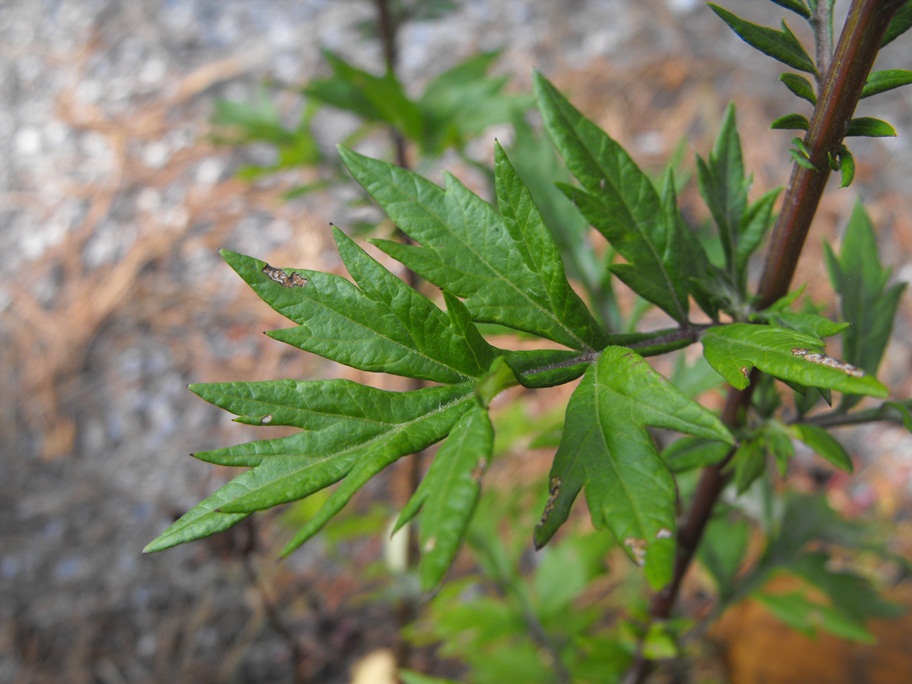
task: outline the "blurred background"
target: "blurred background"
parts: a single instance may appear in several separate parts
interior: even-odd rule
[[[382,563],[383,533],[337,544],[319,538],[279,565],[273,559],[288,531],[272,514],[203,542],[144,557],[140,550],[168,524],[218,487],[231,474],[189,458],[187,454],[264,436],[187,392],[189,382],[341,377],[376,381],[265,338],[262,331],[285,325],[217,256],[222,246],[275,264],[341,272],[329,233],[330,220],[347,230],[377,218],[351,186],[337,184],[314,167],[250,172],[276,163],[273,145],[229,145],[212,117],[233,115],[217,102],[271,103],[271,114],[293,130],[306,110],[299,88],[329,73],[324,48],[377,75],[383,62],[380,42],[364,28],[377,20],[375,3],[365,0],[7,0],[0,4],[0,551],[0,682],[348,682],[368,655],[400,648],[395,601],[377,589],[383,583],[364,569]],[[465,0],[441,14],[405,23],[399,35],[399,76],[410,92],[479,51],[502,50],[492,72],[507,77],[509,94],[529,93],[531,70],[540,69],[646,167],[658,171],[683,139],[685,163],[708,151],[728,101],[736,100],[747,168],[756,174],[752,198],[788,179],[788,131],[768,132],[769,121],[796,108],[773,63],[744,46],[700,3],[688,0],[576,0],[558,3],[511,0]],[[798,277],[816,298],[829,298],[820,241],[837,240],[853,202],[863,196],[879,233],[881,254],[898,280],[912,280],[912,88],[879,96],[863,113],[885,118],[898,129],[898,139],[861,141],[852,146],[859,167],[856,184],[825,198]],[[861,461],[856,474],[832,495],[847,508],[888,521],[909,550],[912,442],[901,428],[878,425],[845,436],[847,447]],[[509,125],[490,128],[460,154],[445,153],[425,170],[438,183],[445,168],[484,188],[474,162],[491,163],[493,137],[510,140]],[[911,397],[909,324],[912,307],[907,293],[881,377],[901,397]],[[310,120],[321,159],[334,159],[334,146],[358,130],[355,118],[326,108]],[[728,0],[723,6],[770,26],[782,15],[768,3]],[[898,69],[912,66],[912,43],[905,39],[882,56]],[[382,131],[357,139],[361,151],[391,157]],[[533,462],[545,472],[547,456]]]

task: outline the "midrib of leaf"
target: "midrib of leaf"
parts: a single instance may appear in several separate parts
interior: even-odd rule
[[[321,465],[336,459],[341,459],[347,456],[357,456],[359,452],[369,453],[373,447],[406,431],[412,426],[433,416],[448,410],[465,401],[471,395],[472,387],[466,386],[466,394],[456,397],[451,401],[445,404],[441,404],[436,410],[432,410],[405,422],[396,424],[389,430],[372,437],[362,442],[324,456],[308,457],[307,463],[302,463],[301,467],[295,468],[261,486],[249,489],[251,495],[266,487],[272,489],[284,482],[293,483],[304,472],[310,469],[314,465]],[[301,458],[301,454],[285,454],[283,455],[270,455],[263,463],[275,458],[286,458],[290,460],[297,460]],[[227,513],[238,513],[247,511],[235,511],[229,510],[234,506],[230,504],[224,507]],[[241,486],[249,486],[245,482],[234,480]],[[355,464],[346,469],[346,475]],[[235,506],[241,497],[234,499]],[[276,503],[271,503],[266,507],[270,507]],[[254,470],[262,466],[256,466]]]
[[[342,308],[334,309],[321,299],[310,299],[315,305],[323,309],[334,313],[349,321],[355,327],[370,331],[374,335],[391,343],[398,348],[405,350],[407,356],[416,356],[452,373],[465,380],[473,380],[474,378],[438,359],[433,358],[426,353],[415,347],[411,347],[390,337],[378,330],[372,328],[354,319]],[[385,315],[389,317],[405,330],[410,341],[415,342],[414,338],[409,330],[395,314],[384,304],[371,299],[362,293],[359,288],[358,294],[367,300],[386,309]],[[320,337],[316,335],[311,335],[312,338],[330,342],[333,338]],[[303,324],[298,328],[306,328]],[[292,328],[284,330],[295,330]]]
[[[458,242],[463,249],[471,253],[492,275],[487,280],[493,284],[501,284],[506,283],[515,294],[534,308],[543,313],[583,349],[591,349],[591,347],[549,309],[543,307],[524,290],[520,288],[503,274],[469,242],[450,228],[444,218],[438,215],[425,206],[417,197],[413,196],[396,183],[394,178],[390,177],[389,186],[394,188],[407,198],[406,201],[419,208]],[[455,268],[451,264],[446,264],[446,268],[464,273],[474,279],[478,276]],[[464,225],[466,216],[464,205],[458,201],[458,209],[462,213]],[[541,279],[523,264],[523,268],[540,283]],[[452,191],[435,186],[437,190],[447,193]],[[504,234],[509,235],[508,231],[503,226]],[[436,249],[426,248],[436,253]],[[489,238],[486,232],[485,239]]]
[[[567,117],[562,108],[558,105],[556,109],[567,128],[575,133],[578,144],[589,158],[591,164],[599,169],[601,177],[606,184],[610,184],[615,194],[622,199],[621,204],[628,219],[625,223],[633,229],[647,248],[659,270],[666,288],[672,296],[677,312],[676,320],[687,321],[687,313],[683,309],[675,288],[660,254],[656,250],[650,237],[630,210],[627,202],[623,200],[624,196],[610,178],[611,174],[602,166],[597,157],[591,154],[588,146],[577,128]],[[600,152],[604,153],[606,144],[604,140],[600,145]],[[591,195],[602,203],[599,197],[590,192]],[[586,120],[581,118],[581,122]]]

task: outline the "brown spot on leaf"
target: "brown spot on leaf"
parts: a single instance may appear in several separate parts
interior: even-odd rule
[[[645,540],[637,538],[626,538],[624,541],[624,545],[629,549],[637,565],[641,566],[645,565],[645,560],[647,548],[647,545]]]
[[[544,508],[542,515],[537,525],[537,528],[543,526],[548,517],[553,510],[554,509],[556,500],[560,493],[561,487],[561,479],[556,476],[551,478],[549,485],[549,497]]]
[[[267,264],[263,267],[262,272],[273,281],[278,283],[284,287],[304,287],[308,282],[306,278],[302,277],[299,273],[295,272],[290,275],[283,269],[276,268]]]

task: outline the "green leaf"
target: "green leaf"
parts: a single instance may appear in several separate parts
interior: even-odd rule
[[[401,679],[404,684],[459,684],[454,680],[428,676],[412,671],[399,669],[397,674]]]
[[[908,2],[896,12],[888,25],[886,32],[881,44],[881,49],[911,28],[912,28],[912,2]]]
[[[798,137],[794,137],[791,141],[795,148],[801,155],[807,159],[809,159],[810,155],[810,151],[805,142],[802,138]]]
[[[667,226],[659,197],[651,181],[618,144],[577,110],[540,74],[535,74],[535,89],[546,130],[566,162],[569,169],[582,185],[582,189],[564,185],[559,186],[577,206],[590,223],[606,237],[614,249],[626,259],[628,265],[612,267],[612,271],[639,294],[669,313],[677,322],[687,321],[688,306],[686,281],[674,264],[681,254],[675,250],[674,226]]]
[[[906,430],[912,432],[912,400],[908,400],[904,402],[885,402],[881,409],[884,410],[888,408],[894,410],[898,414],[898,418]]]
[[[334,53],[324,50],[324,57],[334,73],[331,78],[311,80],[304,90],[306,95],[327,105],[353,113],[367,121],[387,123],[398,129],[410,140],[420,141],[425,124],[423,114],[416,104],[408,98],[402,85],[393,74],[388,72],[381,77],[357,68]]]
[[[248,517],[251,513],[229,514],[218,512],[222,504],[242,495],[247,490],[242,484],[235,481],[227,484],[202,501],[172,524],[152,541],[144,547],[143,553],[151,553],[161,551],[177,545],[206,537],[226,530]]]
[[[841,150],[838,158],[841,177],[840,188],[848,187],[853,181],[855,174],[855,165],[854,158],[850,151],[844,145]]]
[[[850,572],[834,569],[834,564],[826,553],[817,551],[801,554],[788,564],[788,569],[824,593],[832,602],[834,608],[849,618],[861,624],[871,618],[895,618],[904,612],[902,607],[883,599],[868,578]]]
[[[306,497],[345,477],[359,461],[378,451],[398,450],[400,455],[418,450],[442,437],[474,400],[473,385],[437,387],[402,393],[384,391],[342,380],[305,382],[287,380],[256,383],[221,383],[192,386],[193,391],[213,403],[253,422],[301,426],[306,430],[288,437],[260,441],[194,454],[200,460],[225,465],[254,467],[218,490],[183,516],[146,547],[146,551],[157,551],[219,532],[242,520],[252,511]]]
[[[816,105],[817,101],[816,93],[812,84],[804,77],[796,74],[784,73],[780,75],[779,79],[792,93],[808,102],[812,105]]]
[[[844,448],[826,429],[813,425],[800,423],[793,425],[790,429],[793,435],[837,468],[850,473],[854,470],[851,458]]]
[[[774,3],[798,14],[806,19],[810,19],[812,15],[809,9],[802,0],[770,0]]]
[[[823,316],[816,314],[786,311],[782,311],[770,315],[770,321],[779,327],[788,328],[813,337],[822,339],[836,334],[846,329],[849,325],[845,323],[837,323]]]
[[[719,463],[725,460],[732,449],[730,444],[700,437],[684,437],[675,441],[662,451],[662,458],[669,470],[676,474]]]
[[[734,594],[735,580],[744,560],[750,537],[750,527],[744,519],[730,519],[726,516],[715,516],[709,521],[703,541],[698,548],[698,559],[711,573],[717,584],[720,599],[723,604]]]
[[[713,319],[717,317],[718,307],[714,298],[707,295],[702,285],[707,279],[712,267],[707,253],[697,236],[686,223],[678,204],[673,167],[667,166],[661,187],[661,201],[666,224],[670,233],[670,237],[666,253],[673,272],[680,273],[690,284],[691,293],[700,308]],[[625,342],[614,342],[620,346],[626,346]]]
[[[771,570],[793,574],[808,583],[808,588],[783,594],[775,594],[765,591],[754,592],[754,596],[769,607],[779,619],[809,635],[814,635],[819,628],[840,637],[870,643],[873,637],[864,624],[872,617],[889,618],[902,614],[902,608],[881,598],[870,581],[863,577],[849,572],[833,570],[833,564],[828,554],[822,552],[798,553],[799,546],[790,545],[788,552],[781,553],[770,563],[769,559],[762,561],[761,567],[765,566],[764,575],[768,575]],[[812,517],[810,526],[804,518],[793,521],[804,527],[805,542],[814,537],[812,526],[826,523],[826,518],[834,518],[832,511],[825,512],[822,497],[817,497],[816,511],[808,508],[806,501],[795,507],[795,500],[786,504],[811,516],[824,513],[820,518]],[[828,528],[823,528],[824,536],[826,531],[846,522],[836,518]],[[843,539],[835,543],[854,543]]]
[[[437,453],[431,466],[418,488],[402,511],[396,524],[396,530],[421,510],[420,531],[421,564],[420,569],[423,590],[431,590],[441,582],[454,557],[465,534],[480,495],[481,479],[491,456],[494,434],[487,410],[476,405],[463,415]]]
[[[795,449],[791,434],[786,426],[777,420],[769,420],[762,431],[765,439],[765,446],[768,456],[772,456],[776,463],[780,476],[785,477],[789,463],[794,457]]]
[[[912,83],[912,71],[896,69],[892,70],[873,71],[869,75],[861,94],[861,99],[875,95]]]
[[[525,190],[516,178],[507,178],[508,165],[501,165],[498,183],[505,184],[504,191],[515,204],[504,209],[525,212],[512,217],[510,226],[493,208],[451,176],[447,176],[444,189],[407,170],[340,148],[340,154],[353,176],[380,204],[395,224],[422,246],[403,245],[383,240],[373,241],[378,247],[426,279],[463,299],[474,320],[499,324],[537,334],[575,349],[598,348],[605,338],[604,333],[566,283],[561,284],[556,278],[562,267],[547,233]],[[530,262],[522,253],[514,236],[529,240],[543,252]]]
[[[212,138],[216,144],[238,146],[253,143],[265,143],[274,147],[277,155],[275,163],[264,165],[247,165],[238,169],[237,174],[240,178],[251,179],[283,169],[314,165],[321,161],[322,154],[310,127],[312,119],[318,108],[315,104],[304,108],[298,126],[293,129],[285,128],[278,111],[269,99],[262,93],[249,102],[216,101],[212,122],[215,128]]]
[[[741,274],[742,280],[746,277],[748,261],[753,253],[759,246],[772,225],[772,209],[782,188],[774,188],[763,195],[755,202],[749,205],[742,219],[735,256],[737,272]]]
[[[188,388],[204,400],[237,416],[237,422],[254,425],[291,426],[320,435],[322,440],[330,435],[343,442],[331,442],[330,448],[359,441],[384,432],[404,416],[416,416],[456,397],[465,397],[469,392],[465,386],[429,388],[420,392],[389,392],[342,379],[307,381],[287,380],[193,384]],[[205,460],[226,465],[255,465],[261,461],[239,463],[235,461],[218,460],[206,455],[225,454],[225,450],[196,454]]]
[[[747,195],[751,180],[745,176],[740,138],[737,129],[735,107],[730,104],[727,109],[723,123],[707,161],[697,156],[697,175],[700,192],[711,212],[718,229],[725,259],[725,269],[732,283],[739,282],[736,252],[738,247],[741,227],[747,204]]]
[[[844,638],[870,643],[873,641],[873,636],[863,625],[853,621],[829,606],[809,599],[802,592],[790,592],[783,594],[758,593],[753,596],[762,603],[780,620],[791,628],[808,636],[814,636],[818,627]]]
[[[788,328],[821,339],[840,333],[848,327],[848,323],[837,323],[822,315],[808,311],[795,312],[790,310],[791,305],[805,292],[806,284],[798,289],[789,293],[775,302],[766,310],[751,315],[751,322],[767,322],[783,328]]]
[[[806,386],[828,388],[850,394],[862,394],[886,398],[888,391],[879,381],[856,368],[822,355],[819,351],[823,346],[819,339],[793,331],[770,326],[737,323],[713,328],[704,334],[702,340],[706,359],[734,388],[743,389],[748,386],[750,372],[754,367],[779,379]]]
[[[550,475],[550,498],[535,532],[535,546],[542,547],[567,518],[573,502],[584,485],[591,516],[596,527],[608,527],[634,561],[644,566],[647,579],[655,589],[664,586],[671,578],[674,559],[675,485],[644,426],[661,427],[731,443],[731,435],[715,415],[682,394],[635,353],[622,347],[608,347],[587,372],[568,403],[564,433]]]
[[[458,303],[452,305],[449,315],[390,273],[341,232],[334,228],[334,236],[344,261],[360,287],[339,276],[306,270],[276,269],[256,259],[224,250],[222,256],[265,302],[300,326],[266,333],[271,337],[346,365],[369,371],[384,372],[446,383],[456,383],[484,375],[494,355],[493,350],[460,312]],[[300,276],[298,287],[289,284],[294,273]]]
[[[545,292],[550,310],[569,327],[580,332],[582,338],[596,341],[596,345],[605,345],[607,338],[582,301],[569,284],[558,249],[533,200],[530,192],[516,172],[499,143],[495,143],[495,170],[497,199],[504,223],[526,266],[539,277],[538,287]]]
[[[809,127],[809,121],[804,115],[793,113],[775,119],[770,125],[770,130],[803,130],[807,131]]]
[[[783,21],[781,31],[750,23],[713,4],[708,2],[710,9],[714,12],[743,40],[756,49],[797,70],[817,75],[817,71],[811,59],[801,44]]]
[[[879,119],[871,117],[858,117],[850,120],[845,137],[855,136],[856,137],[896,137],[897,134],[894,128],[888,123]]]
[[[508,77],[490,77],[486,74],[499,56],[499,50],[476,55],[435,77],[428,85],[416,104],[422,111],[427,122],[421,143],[425,155],[437,156],[450,146],[461,149],[466,143],[492,125],[510,121],[531,107],[533,101],[527,96],[506,95],[502,93]]]
[[[509,153],[510,160],[530,191],[561,253],[568,275],[584,286],[590,302],[609,331],[620,329],[620,316],[614,296],[611,279],[606,277],[600,256],[593,249],[588,223],[559,189],[555,186],[555,182],[570,182],[571,176],[544,131],[537,132],[523,117],[513,121],[514,137]]]
[[[537,615],[546,620],[550,619],[565,620],[568,611],[572,611],[573,602],[587,587],[594,579],[605,572],[605,556],[614,543],[609,534],[595,532],[583,535],[575,535],[562,539],[561,543],[548,546],[541,551],[539,560],[533,579],[537,602],[536,611]]]
[[[809,170],[815,171],[817,170],[813,163],[809,159],[805,153],[793,148],[788,151],[793,160],[800,166]]]
[[[752,434],[750,438],[742,440],[730,463],[730,467],[734,469],[734,482],[738,495],[743,494],[766,470],[766,461],[768,451],[764,431],[760,430]]]
[[[871,534],[858,523],[847,521],[839,516],[828,504],[825,497],[791,493],[786,496],[780,520],[777,525],[777,529],[765,554],[764,565],[782,565],[794,563],[801,550],[808,544],[816,540],[824,544],[828,543],[846,547],[859,546],[866,535]]]
[[[825,244],[825,256],[831,282],[840,297],[842,318],[851,325],[843,332],[843,354],[846,361],[872,374],[876,373],[892,331],[895,315],[906,284],[900,283],[887,287],[891,271],[881,266],[878,255],[876,237],[873,226],[862,205],[857,203],[849,220],[838,258],[829,246]]]
[[[433,411],[407,424],[400,424],[378,439],[359,450],[358,457],[340,485],[335,489],[315,517],[302,527],[283,549],[281,555],[286,556],[299,547],[314,535],[337,513],[344,507],[356,492],[374,476],[403,456],[421,451],[446,436],[464,412],[475,404],[473,399],[467,399]],[[241,508],[259,504],[254,490],[251,495],[235,502],[231,508]],[[268,487],[258,498],[263,498],[276,492],[277,485],[270,483]],[[286,487],[291,483],[283,483],[279,486]]]

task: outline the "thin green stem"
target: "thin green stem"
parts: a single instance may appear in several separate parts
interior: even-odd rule
[[[821,414],[802,419],[796,422],[804,423],[827,428],[840,426],[857,425],[873,422],[892,422],[900,425],[904,425],[904,418],[901,412],[894,406],[888,403],[884,403],[877,407],[848,413],[843,411],[834,411]]]

